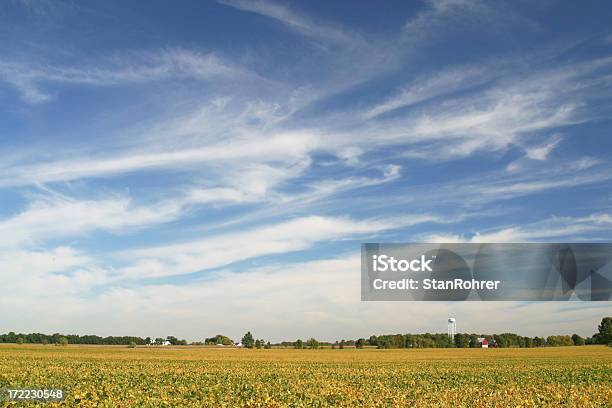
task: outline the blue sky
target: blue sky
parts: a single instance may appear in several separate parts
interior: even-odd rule
[[[237,338],[247,329],[271,341],[311,336],[327,339],[359,337],[374,333],[444,331],[447,316],[457,316],[459,331],[495,332],[511,331],[534,335],[574,332],[591,335],[602,316],[612,312],[611,303],[367,303],[359,301],[359,243],[364,242],[510,242],[609,241],[612,228],[612,138],[612,7],[605,2],[484,2],[469,0],[402,2],[319,2],[225,0],[216,2],[95,2],[15,0],[0,4],[0,270],[4,278],[0,298],[0,331],[53,331],[102,334],[173,335],[195,340],[221,332]]]

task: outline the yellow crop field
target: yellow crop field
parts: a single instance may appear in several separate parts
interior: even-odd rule
[[[4,345],[0,347],[0,387],[64,388],[68,398],[62,403],[49,403],[45,406],[114,407],[196,407],[200,406],[223,407],[312,407],[333,406],[342,407],[433,406],[498,407],[563,406],[577,407],[612,406],[612,348],[600,346],[566,347],[530,349],[425,349],[419,350],[331,349],[309,350],[277,349],[263,350],[197,348],[125,348],[115,347]],[[11,402],[6,405],[23,406],[23,403]]]

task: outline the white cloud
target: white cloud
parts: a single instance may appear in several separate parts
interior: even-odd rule
[[[388,112],[401,108],[405,108],[433,98],[454,93],[460,91],[468,89],[477,85],[482,84],[501,74],[498,66],[494,65],[481,64],[477,66],[467,66],[443,71],[432,75],[420,76],[413,80],[411,84],[396,91],[394,95],[379,104],[370,108],[362,114],[365,119],[371,119]]]
[[[477,29],[481,32],[488,30],[494,31],[513,26],[519,26],[522,30],[538,28],[535,22],[520,15],[510,8],[503,7],[503,3],[486,2],[478,0],[425,0],[424,8],[406,22],[403,28],[405,36],[408,40],[421,44],[440,38],[445,34]]]
[[[96,286],[106,284],[110,281],[112,273],[108,270],[98,267],[93,257],[69,246],[61,246],[48,249],[38,249],[30,250],[18,248],[0,248],[0,267],[3,283],[0,293],[0,297],[8,299],[12,307],[30,310],[31,305],[40,302],[46,304],[47,310],[55,310],[57,303],[57,299],[73,296],[79,298],[86,298],[90,295],[89,291]]]
[[[238,189],[223,187],[217,187],[215,188],[195,188],[189,191],[188,196],[188,200],[195,203],[201,203],[205,204],[210,203],[244,203],[258,201],[261,197],[250,195]]]
[[[569,161],[565,158],[552,158],[547,161],[530,161],[529,166],[521,165],[511,172],[495,170],[488,172],[481,172],[477,175],[441,183],[437,183],[433,186],[426,185],[413,187],[410,191],[400,189],[386,197],[385,202],[392,206],[404,205],[410,208],[419,207],[419,197],[427,197],[434,209],[437,205],[467,208],[472,212],[474,207],[481,208],[485,206],[499,204],[515,198],[548,193],[552,191],[570,191],[575,188],[590,186],[600,186],[612,178],[612,173],[603,161],[588,157],[583,157],[573,161]]]
[[[475,0],[430,0],[425,2],[425,7],[413,17],[406,22],[403,28],[408,37],[416,37],[422,40],[434,36],[437,30],[444,29],[445,22],[452,21],[460,22],[462,17],[473,15],[472,17],[488,13],[490,9],[482,2]]]
[[[116,232],[149,226],[171,220],[178,216],[182,209],[179,204],[171,201],[158,203],[151,206],[142,206],[134,205],[128,197],[113,197],[97,200],[77,200],[63,196],[47,196],[38,195],[25,210],[11,217],[0,220],[0,248],[19,248],[23,246],[31,246],[40,244],[48,240],[82,235],[97,230]]]
[[[545,143],[539,145],[526,147],[525,150],[528,158],[535,160],[546,160],[554,148],[560,143],[562,139],[559,134],[555,134],[548,139]]]
[[[557,96],[540,89],[529,89],[518,83],[505,89],[495,88],[484,95],[445,103],[420,112],[409,114],[408,118],[391,121],[387,124],[377,125],[369,132],[374,133],[377,129],[386,136],[378,142],[390,141],[395,144],[416,145],[414,149],[408,149],[408,154],[435,161],[442,161],[459,157],[467,157],[478,151],[500,151],[534,132],[580,122],[584,120],[576,114],[576,106],[567,100],[557,100]],[[428,142],[424,147],[416,144]]]
[[[48,250],[14,250],[0,249],[0,267],[3,279],[12,283],[20,278],[30,275],[46,275],[55,272],[60,272],[91,263],[91,258],[79,252],[73,248],[64,246],[65,247],[58,247]]]
[[[213,53],[204,54],[180,49],[170,49],[155,53],[148,53],[132,56],[124,56],[116,61],[111,61],[106,68],[93,67],[51,66],[44,64],[35,65],[11,62],[0,62],[0,79],[12,85],[22,93],[22,99],[26,102],[34,104],[50,100],[51,96],[41,90],[47,82],[66,83],[96,86],[109,86],[122,84],[146,82],[171,78],[191,78],[199,80],[205,80],[226,77],[238,78],[247,76],[246,72],[223,61]]]
[[[261,161],[286,160],[294,160],[305,155],[316,146],[318,137],[316,134],[300,133],[287,133],[269,136],[265,142],[259,137],[236,138],[200,147],[170,151],[163,151],[147,153],[136,152],[117,156],[81,158],[77,160],[64,160],[5,168],[0,179],[0,185],[6,186],[64,181],[86,178],[105,177],[118,174],[145,170],[170,168],[187,170],[196,167],[203,168],[205,164],[220,165],[225,162],[248,162],[257,163]]]
[[[479,78],[477,67],[446,70],[422,78],[407,87],[400,87],[388,100],[361,111],[363,117],[376,119],[364,123],[360,130],[351,132],[347,140],[369,140],[378,145],[393,145],[405,148],[406,156],[432,161],[443,161],[470,156],[478,152],[500,152],[515,144],[523,146],[535,157],[546,155],[561,141],[556,135],[544,146],[531,145],[532,141],[544,131],[556,131],[562,127],[586,122],[593,119],[585,109],[602,87],[600,69],[610,66],[612,61],[609,57],[554,67],[502,75],[495,77],[496,73],[485,69],[486,74]],[[438,103],[412,108],[400,114],[386,118],[377,116],[401,107],[409,107],[413,104],[446,93],[446,98]],[[485,81],[496,78],[477,92],[458,94],[452,93],[479,82]],[[497,62],[489,61],[483,65],[494,67]]]
[[[530,224],[518,226],[510,226],[483,233],[478,232],[469,238],[458,234],[431,234],[424,237],[424,242],[441,243],[471,242],[482,243],[509,243],[538,242],[552,240],[572,241],[583,240],[587,237],[597,236],[597,234],[604,233],[612,227],[612,215],[605,213],[599,213],[581,217],[556,217]]]
[[[285,25],[296,32],[307,37],[312,37],[322,39],[329,42],[334,42],[349,45],[357,42],[362,43],[362,40],[358,38],[353,34],[345,30],[325,24],[320,21],[312,21],[306,17],[298,14],[283,5],[269,1],[259,0],[219,0],[219,3],[232,7],[236,9],[261,15],[275,20]]]
[[[340,179],[323,179],[307,184],[307,189],[304,193],[282,194],[276,196],[274,200],[284,204],[294,203],[299,205],[310,204],[318,200],[343,192],[351,190],[355,190],[387,183],[394,181],[400,178],[401,174],[401,166],[391,164],[386,166],[382,170],[382,177],[366,177],[362,176],[358,177],[353,176]]]
[[[224,183],[210,186],[214,188],[233,188],[245,193],[243,189],[227,183],[256,172],[262,175],[255,184],[265,181],[264,174],[287,173],[282,179],[286,181],[301,175],[301,171],[287,171],[295,166],[303,170],[317,152],[330,153],[344,160],[347,165],[360,167],[362,157],[375,148],[392,148],[408,157],[415,157],[432,161],[442,161],[469,156],[478,152],[498,152],[515,143],[524,146],[533,157],[545,157],[558,142],[555,137],[545,146],[532,146],[529,139],[541,132],[590,120],[581,109],[593,88],[585,84],[579,88],[570,85],[584,76],[610,64],[609,58],[536,72],[498,82],[477,94],[451,98],[442,103],[413,110],[402,116],[367,122],[357,129],[353,128],[355,117],[348,112],[339,119],[323,120],[311,127],[296,126],[290,131],[291,117],[287,115],[291,108],[272,103],[237,102],[228,97],[213,99],[198,109],[140,130],[129,139],[134,141],[126,146],[124,137],[108,141],[95,152],[87,151],[80,152],[58,146],[54,159],[34,157],[24,161],[5,165],[0,176],[0,186],[66,181],[86,178],[111,177],[130,172],[142,172],[161,169],[196,173],[205,178],[225,178]],[[400,91],[400,97],[369,108],[374,114],[442,92],[446,83],[461,85],[457,75],[443,71],[424,81],[423,87]],[[275,183],[268,183],[265,189],[270,192]],[[266,168],[266,173],[257,170]]]
[[[286,102],[289,112],[298,113],[303,109],[307,109],[333,95],[337,95],[367,81],[379,77],[386,72],[391,72],[398,67],[405,54],[403,47],[398,46],[396,38],[377,38],[372,35],[365,37],[359,29],[324,21],[320,18],[312,18],[280,2],[261,0],[221,0],[217,2],[242,11],[253,13],[272,19],[307,40],[307,45],[297,42],[296,46],[303,46],[304,51],[303,55],[315,54],[315,57],[306,59],[298,56],[300,68],[296,70],[297,75],[292,76],[289,95]],[[312,72],[322,72],[326,73],[322,75],[311,75]],[[280,66],[284,67],[286,63],[284,55]],[[282,69],[280,74],[285,75],[286,71]]]
[[[316,243],[375,235],[381,232],[426,222],[437,222],[439,218],[429,215],[407,216],[396,218],[357,221],[347,218],[340,218],[316,216],[303,217],[271,225],[267,225],[246,231],[219,235],[195,241],[127,251],[117,256],[131,261],[132,265],[121,269],[121,275],[128,277],[142,277],[184,274],[222,266],[260,256],[285,253],[307,249]]]
[[[280,211],[277,207],[271,208],[276,204],[284,206],[291,204],[293,211],[299,206],[309,205],[316,201],[344,192],[388,183],[401,178],[401,166],[390,164],[382,168],[382,177],[351,176],[339,179],[325,179],[305,184],[305,191],[297,193],[285,193],[274,190],[286,181],[292,180],[303,174],[309,162],[305,161],[296,163],[286,168],[272,167],[265,165],[254,166],[227,171],[222,178],[224,184],[231,187],[194,188],[189,190],[183,201],[190,204],[228,204],[233,203],[238,204],[262,202],[266,202],[272,211]]]
[[[566,174],[561,174],[556,177],[538,180],[533,178],[527,180],[517,181],[507,180],[475,188],[472,192],[475,198],[484,201],[493,199],[497,200],[506,199],[553,190],[598,183],[610,179],[612,175],[604,174],[578,174],[574,175]]]

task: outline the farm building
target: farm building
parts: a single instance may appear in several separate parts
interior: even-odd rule
[[[478,347],[483,348],[487,348],[489,347],[489,343],[487,339],[485,338],[478,338],[477,341]]]
[[[147,344],[152,346],[155,345],[167,346],[171,345],[171,342],[167,340],[163,340],[163,341],[160,339],[155,340],[151,339],[149,343]]]

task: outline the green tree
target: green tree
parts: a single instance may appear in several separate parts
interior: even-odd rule
[[[304,348],[303,341],[301,339],[297,339],[294,345],[295,350],[296,349],[302,349]]]
[[[456,333],[454,337],[454,343],[455,347],[460,348],[465,348],[469,347],[469,336],[462,333]]]
[[[231,345],[234,343],[233,342],[230,338],[226,336],[221,334],[217,334],[216,336],[210,338],[206,338],[205,340],[205,344],[210,345]]]
[[[581,346],[585,344],[585,342],[584,338],[583,338],[577,334],[573,334],[571,338],[575,346]]]
[[[556,336],[551,336],[547,337],[546,341],[547,345],[552,346],[567,346],[572,345],[574,344],[570,336],[564,335],[558,335]]]
[[[594,336],[596,336],[597,343],[602,344],[607,344],[612,345],[612,317],[604,317],[601,322],[601,323],[598,327],[598,333]]]
[[[311,349],[318,349],[319,347],[319,342],[314,338],[310,338],[306,343],[307,347]]]
[[[20,337],[17,338],[16,341],[17,344],[23,344],[25,342],[24,338],[20,336]]]
[[[256,340],[255,341],[255,348],[260,349],[261,349],[262,345],[264,344],[262,340],[258,339]]]
[[[68,344],[68,339],[66,337],[62,336],[60,336],[58,340],[58,344],[62,346],[67,346]]]
[[[129,343],[128,348],[136,348],[136,343],[132,341],[132,342]]]
[[[469,347],[472,348],[477,348],[478,346],[478,336],[473,334],[469,336]]]
[[[269,341],[264,345],[264,349],[271,349],[272,347],[271,343]]]
[[[243,337],[242,339],[242,343],[244,347],[249,348],[253,348],[255,344],[255,341],[253,335],[252,335],[249,330]]]
[[[365,344],[366,344],[366,340],[364,338],[360,338],[355,342],[355,346],[357,349],[361,349],[364,348]]]

